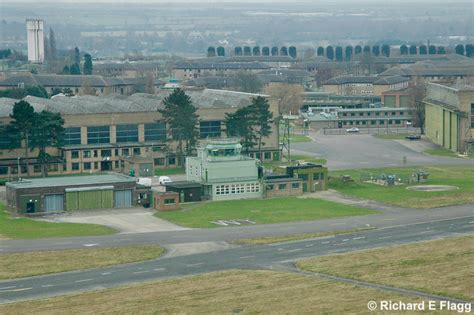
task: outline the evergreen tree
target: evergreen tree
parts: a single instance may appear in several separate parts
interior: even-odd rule
[[[347,47],[346,45],[345,52],[345,59],[346,61],[350,61],[352,59],[353,51],[353,47],[349,45]]]
[[[253,129],[254,121],[253,122],[254,116],[252,110],[250,106],[246,106],[239,109],[234,113],[225,113],[225,120],[227,129],[227,133],[228,137],[238,137],[241,139],[240,142],[243,148],[245,153],[248,153],[250,149],[254,147],[257,143],[257,138],[255,133]]]
[[[247,46],[244,47],[244,53],[243,51],[244,56],[251,56],[251,47]]]
[[[335,59],[334,58],[334,50],[332,46],[327,46],[326,49],[326,57],[331,60]]]
[[[317,56],[324,56],[324,47],[318,47],[317,52]]]
[[[57,59],[57,52],[56,41],[54,32],[52,28],[50,28],[49,37],[49,46],[50,58],[52,61],[56,61]]]
[[[31,133],[31,149],[37,148],[39,150],[37,159],[40,163],[42,167],[42,173],[43,177],[47,177],[47,164],[51,159],[51,157],[47,151],[47,147],[54,147],[58,148],[63,144],[64,136],[64,120],[59,113],[52,113],[52,112],[43,110],[41,113],[35,113],[36,122]]]
[[[437,49],[437,54],[446,54],[446,50],[444,46],[438,46]]]
[[[88,75],[92,75],[93,71],[93,67],[92,58],[90,54],[86,53],[87,54],[84,54],[83,74]]]
[[[80,68],[79,63],[75,63],[71,65],[70,70],[70,74],[73,75],[80,75],[81,73],[81,72]]]
[[[409,50],[409,54],[412,55],[416,55],[418,54],[418,50],[416,45],[410,45]]]
[[[336,61],[341,62],[343,59],[343,50],[341,46],[337,46],[335,50],[335,57]]]
[[[460,55],[464,55],[465,50],[463,45],[461,44],[457,44],[459,45],[456,45],[455,49],[455,53]]]
[[[288,53],[290,57],[296,59],[297,57],[297,50],[295,46],[290,46],[288,50]]]
[[[288,56],[288,50],[286,46],[282,46],[280,49],[280,55],[283,56]]]
[[[382,45],[381,51],[382,55],[386,57],[390,57],[390,46],[386,44]]]
[[[366,44],[363,48],[363,52],[367,54],[367,53],[370,54],[371,52],[371,46],[367,45]]]
[[[374,46],[372,46],[372,54],[377,57],[380,55],[380,46],[376,45]]]
[[[79,65],[80,63],[80,51],[78,47],[75,47],[74,50],[74,63]]]
[[[22,100],[14,104],[12,113],[10,116],[11,122],[6,126],[7,133],[13,137],[18,139],[23,142],[23,145],[25,149],[25,160],[27,172],[28,177],[30,175],[29,166],[30,137],[35,127],[38,123],[37,115],[34,110],[34,109],[27,101]]]
[[[260,160],[263,160],[262,155],[262,146],[266,144],[263,141],[264,138],[269,136],[272,132],[271,125],[273,117],[273,113],[269,109],[269,104],[267,99],[261,96],[258,96],[252,100],[252,104],[250,105],[254,118],[251,120],[255,123],[254,128],[256,135]]]
[[[71,74],[70,69],[68,65],[65,65],[63,68],[62,72],[60,73],[63,74]]]
[[[408,49],[407,45],[401,45],[400,48],[400,55],[407,55],[408,53]]]
[[[474,54],[474,45],[472,44],[467,44],[465,47],[465,52],[467,57],[472,57]]]
[[[196,145],[199,134],[197,109],[192,103],[191,98],[182,90],[178,88],[173,91],[173,92],[163,100],[164,109],[158,109],[158,112],[162,114],[164,122],[168,125],[171,137],[178,142],[177,148],[177,152],[182,161],[181,165],[184,165],[185,154],[187,155],[191,154]]]

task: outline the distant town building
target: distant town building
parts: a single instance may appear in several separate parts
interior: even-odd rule
[[[44,24],[43,20],[37,19],[26,19],[27,36],[28,56],[28,61],[35,63],[43,63],[45,55],[44,54]]]
[[[426,116],[425,121],[426,135],[432,142],[452,151],[461,153],[468,152],[474,152],[474,86],[464,85],[445,85],[433,83],[427,83],[427,95],[424,100]]]
[[[383,77],[375,76],[354,76],[348,75],[346,76],[338,76],[328,80],[322,84],[325,91],[335,93],[339,95],[375,95],[379,96],[384,92],[392,90],[400,90],[408,87],[410,79],[402,76],[387,76]]]

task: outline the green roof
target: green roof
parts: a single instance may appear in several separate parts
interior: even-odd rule
[[[103,175],[74,176],[55,177],[41,178],[30,179],[26,179],[19,181],[11,182],[7,182],[6,185],[13,188],[20,189],[30,188],[53,187],[71,186],[90,185],[97,185],[117,183],[134,182],[136,181],[135,178],[120,174],[107,174]]]

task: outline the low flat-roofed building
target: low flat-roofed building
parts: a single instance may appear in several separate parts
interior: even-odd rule
[[[326,92],[331,92],[340,95],[376,95],[380,96],[383,92],[393,90],[400,90],[408,87],[410,79],[403,76],[386,76],[382,77],[376,76],[338,76],[328,80],[323,83],[323,87]]]
[[[428,83],[426,97],[423,101],[425,105],[425,123],[426,135],[432,142],[452,151],[461,153],[470,152],[474,152],[474,86],[466,85],[445,85],[433,83]]]
[[[174,65],[173,70],[173,76],[178,79],[194,79],[203,76],[230,76],[243,71],[247,72],[256,73],[263,70],[270,69],[272,68],[266,64],[259,62],[205,62],[207,61],[199,62],[190,61],[192,62],[179,62]]]
[[[137,202],[135,178],[119,174],[107,174],[105,175],[65,177],[58,177],[27,179],[6,183],[7,208],[10,212],[25,214],[43,214],[66,211],[98,209],[124,208],[134,206]]]
[[[284,174],[294,178],[301,179],[302,181],[303,192],[312,192],[324,190],[328,190],[328,168],[320,164],[311,163],[303,162],[295,165],[281,166],[275,169],[275,173]]]

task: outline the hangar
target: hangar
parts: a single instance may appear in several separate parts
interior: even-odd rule
[[[42,214],[67,211],[118,208],[131,207],[137,203],[136,190],[137,186],[135,178],[119,174],[111,174],[100,175],[38,178],[6,183],[7,204],[8,210],[14,213],[25,214]]]

